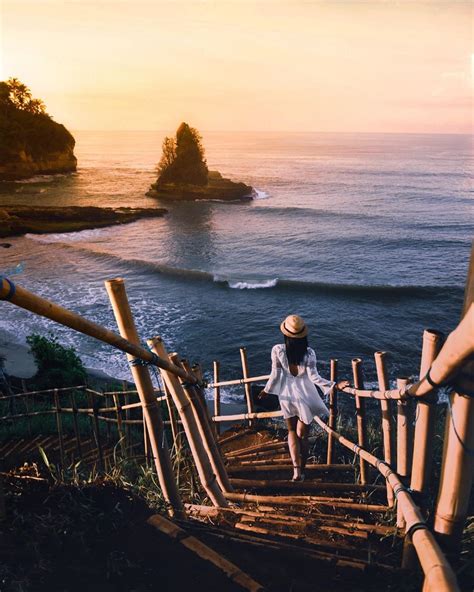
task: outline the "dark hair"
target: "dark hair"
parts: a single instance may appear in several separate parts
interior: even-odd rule
[[[307,353],[308,345],[308,340],[306,336],[301,338],[294,338],[285,336],[286,353],[289,364],[293,364],[298,365],[302,364],[305,357]]]

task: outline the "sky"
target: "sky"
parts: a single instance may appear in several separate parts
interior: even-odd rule
[[[473,51],[473,3],[457,1],[333,0],[320,1],[228,0],[147,0],[0,0],[0,80],[15,76],[30,87],[34,96],[45,100],[49,114],[72,130],[174,130],[183,119],[202,131],[286,131],[436,133],[472,133]]]

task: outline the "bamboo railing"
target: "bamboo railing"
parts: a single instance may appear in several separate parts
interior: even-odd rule
[[[357,411],[358,445],[336,431],[336,390],[332,394],[332,413],[328,425],[318,417],[314,419],[328,436],[328,459],[333,458],[334,441],[352,451],[361,461],[361,484],[338,484],[341,488],[382,489],[369,482],[370,474],[366,467],[372,465],[385,479],[389,503],[392,494],[397,502],[397,525],[406,529],[406,537],[416,550],[425,578],[424,591],[457,591],[456,579],[433,534],[425,523],[423,514],[412,498],[403,481],[409,478],[411,459],[406,402],[415,401],[419,414],[414,441],[414,459],[411,469],[412,488],[421,493],[426,490],[431,459],[430,441],[433,430],[434,409],[429,398],[448,378],[451,383],[458,372],[447,415],[441,480],[435,518],[435,531],[452,547],[458,546],[467,510],[473,475],[472,449],[474,444],[472,425],[474,417],[472,370],[474,314],[473,293],[473,262],[468,280],[463,318],[441,348],[436,332],[426,332],[419,380],[412,384],[399,379],[396,389],[390,389],[382,354],[376,354],[379,389],[370,390],[363,388],[360,359],[353,360],[354,387],[343,388],[342,394],[354,397]],[[63,420],[66,413],[73,416],[77,450],[81,451],[83,444],[77,419],[82,415],[89,418],[98,461],[103,463],[103,435],[99,425],[115,424],[120,443],[127,437],[123,429],[146,422],[145,439],[149,441],[163,493],[174,513],[184,517],[183,508],[171,468],[158,402],[146,365],[159,367],[166,386],[166,403],[173,403],[179,414],[204,489],[215,506],[225,509],[228,500],[239,500],[240,494],[232,493],[232,483],[237,484],[239,479],[229,480],[204,403],[200,369],[193,372],[177,358],[170,358],[159,337],[150,341],[151,352],[140,345],[121,279],[108,282],[108,289],[121,335],[115,333],[13,284],[10,280],[0,277],[0,298],[109,344],[128,355],[137,389],[126,394],[122,391],[103,393],[81,386],[89,401],[86,408],[78,406],[70,389],[53,389],[43,392],[26,392],[0,398],[12,405],[13,412],[0,418],[5,421],[44,414],[54,416],[58,439],[58,453],[63,464],[67,455]],[[214,382],[208,385],[215,393],[213,424],[217,426],[225,422],[242,420],[250,424],[257,420],[282,417],[282,411],[254,412],[250,384],[266,380],[268,375],[249,377],[246,350],[241,348],[242,379],[219,381],[219,364],[214,364]],[[286,454],[287,445],[284,441],[249,447],[226,454],[230,469],[244,463],[270,463]],[[364,401],[368,398],[379,400],[384,448],[384,461],[367,450]],[[220,415],[221,386],[240,385],[244,387],[247,413]],[[395,455],[390,413],[390,399],[397,400],[397,447]],[[49,396],[53,403],[50,407],[38,411],[31,407],[34,396]],[[27,413],[17,413],[13,408],[23,397]],[[143,419],[133,418],[128,414],[141,408]],[[171,421],[175,441],[178,422]],[[138,402],[128,402],[132,393],[140,398]],[[60,399],[65,396],[71,397],[68,406]],[[395,472],[395,456],[400,475]],[[311,484],[315,489],[325,484]],[[131,450],[127,442],[122,449]],[[336,374],[335,364],[331,374]]]

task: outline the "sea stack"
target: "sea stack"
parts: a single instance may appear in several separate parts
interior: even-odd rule
[[[197,130],[183,122],[178,128],[175,138],[166,137],[163,142],[161,159],[157,167],[158,178],[147,193],[147,196],[163,199],[184,201],[189,200],[220,200],[231,201],[252,200],[256,192],[252,187],[240,182],[235,182],[223,177],[218,171],[209,171],[206,162],[201,136]]]
[[[61,124],[55,122],[47,112],[44,103],[39,99],[33,98],[28,87],[15,78],[0,82],[0,180],[7,181],[23,179],[39,174],[48,174],[74,172],[77,167],[77,160],[74,154],[75,141],[71,133]]]

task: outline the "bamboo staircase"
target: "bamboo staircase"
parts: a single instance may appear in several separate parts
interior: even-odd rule
[[[474,448],[474,360],[474,250],[469,271],[462,320],[443,343],[437,331],[425,330],[419,380],[411,385],[399,378],[396,389],[389,389],[381,351],[375,354],[379,389],[365,390],[361,375],[361,359],[352,360],[354,386],[342,389],[355,403],[357,419],[357,444],[336,431],[337,390],[331,389],[329,423],[314,418],[328,436],[327,464],[309,463],[304,482],[291,483],[286,441],[259,441],[258,420],[281,416],[281,412],[254,412],[251,399],[251,383],[266,377],[250,378],[245,351],[241,350],[243,378],[209,385],[214,389],[217,411],[219,388],[231,384],[243,384],[248,412],[237,416],[209,416],[204,397],[202,374],[174,354],[168,354],[160,337],[148,340],[148,349],[141,345],[121,278],[105,282],[120,335],[36,295],[0,275],[0,299],[104,342],[127,354],[138,395],[144,431],[171,520],[157,515],[148,520],[151,525],[224,571],[231,581],[248,590],[263,590],[263,586],[218,552],[224,539],[226,555],[234,543],[239,548],[237,565],[246,564],[250,573],[258,574],[261,562],[256,559],[272,552],[272,569],[278,573],[278,560],[284,567],[288,558],[318,560],[318,570],[338,568],[337,575],[372,569],[386,575],[419,564],[423,578],[423,592],[458,592],[457,578],[440,545],[456,558],[468,510],[474,471],[472,452]],[[186,505],[179,492],[164,431],[163,418],[147,365],[159,368],[164,385],[175,449],[186,444],[193,459],[203,492],[212,506]],[[448,379],[452,387],[446,421],[442,467],[433,526],[426,522],[424,509],[415,503],[412,493],[422,496],[429,485],[436,406],[432,404],[432,395]],[[380,402],[383,438],[383,460],[368,451],[364,402],[369,398]],[[418,412],[412,452],[408,449],[407,406],[411,402]],[[358,467],[333,462],[336,443],[353,452]],[[248,421],[248,428],[218,437],[221,421]],[[393,434],[388,408],[395,401],[397,406],[397,455],[391,445]],[[385,513],[396,508],[397,529],[384,520]],[[336,589],[334,578],[312,589]],[[109,410],[117,414],[117,423],[125,406],[118,402]],[[351,590],[351,574],[340,590]],[[331,364],[331,378],[335,378],[337,361]],[[52,412],[60,417],[61,407],[57,402]],[[179,434],[177,416],[184,430]],[[386,480],[374,484],[374,477]]]

